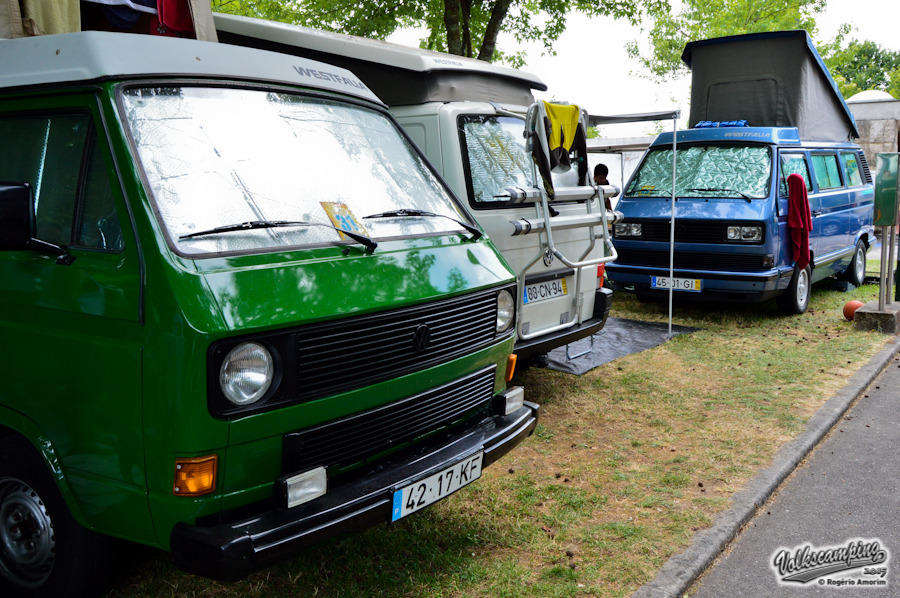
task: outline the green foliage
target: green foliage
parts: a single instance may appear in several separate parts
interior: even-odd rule
[[[670,8],[667,0],[391,0],[211,0],[215,11],[262,18],[377,39],[384,39],[401,28],[424,27],[428,33],[420,45],[425,48],[490,61],[499,60],[515,66],[523,66],[523,53],[504,51],[496,46],[500,32],[511,34],[519,42],[540,42],[552,56],[554,43],[564,31],[569,13],[578,12],[588,16],[609,16],[638,24],[646,15],[666,13]]]
[[[896,98],[900,98],[900,52],[891,51],[883,48],[871,41],[851,40],[846,47],[841,47],[843,35],[823,52],[823,59],[844,96],[849,97],[859,92],[869,90],[881,90],[889,92]],[[847,32],[845,27],[841,33]]]
[[[650,13],[652,25],[648,30],[642,27],[650,44],[649,54],[644,54],[636,41],[628,45],[628,53],[648,69],[652,78],[662,81],[672,77],[686,74],[688,70],[681,60],[681,55],[685,45],[690,41],[747,33],[799,29],[805,29],[813,35],[815,31],[815,15],[825,8],[826,0],[685,0],[679,12],[655,11]]]
[[[284,22],[294,22],[298,15],[297,9],[301,2],[295,0],[211,0],[212,11]]]

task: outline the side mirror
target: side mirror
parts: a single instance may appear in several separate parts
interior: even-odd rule
[[[6,183],[0,182],[0,251],[28,250],[55,256],[58,264],[69,265],[74,261],[74,257],[64,248],[54,244],[45,242],[35,238],[36,229],[35,224],[34,206],[31,186],[27,183]]]
[[[31,187],[26,183],[6,183],[0,182],[0,250],[19,250],[26,249],[30,241],[35,235],[35,221]]]

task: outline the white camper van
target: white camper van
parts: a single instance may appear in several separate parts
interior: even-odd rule
[[[607,232],[607,216],[601,194],[614,195],[619,191],[612,187],[593,189],[585,157],[567,173],[552,174],[556,191],[548,201],[540,198],[540,179],[522,134],[528,108],[535,103],[532,91],[548,89],[537,77],[517,70],[472,59],[281,23],[221,14],[213,15],[220,42],[266,49],[316,59],[351,69],[385,103],[402,127],[466,204],[518,276],[516,354],[525,361],[601,330],[609,313],[612,293],[602,285],[604,264],[615,257]],[[564,192],[561,187],[572,189],[581,183],[581,191]]]

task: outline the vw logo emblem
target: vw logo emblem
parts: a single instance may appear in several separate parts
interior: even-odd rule
[[[552,264],[554,259],[554,255],[550,248],[546,248],[543,252],[543,262],[548,268]]]
[[[416,329],[413,336],[413,346],[417,353],[422,353],[427,350],[430,340],[430,330],[427,324],[420,324]]]

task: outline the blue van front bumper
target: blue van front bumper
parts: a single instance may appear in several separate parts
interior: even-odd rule
[[[794,269],[784,268],[751,273],[743,272],[729,272],[677,269],[672,272],[675,278],[696,279],[701,280],[701,292],[678,291],[679,296],[686,299],[715,301],[722,300],[752,302],[761,302],[775,297],[783,292],[789,284]],[[619,265],[614,262],[606,265],[606,271],[614,290],[633,292],[647,296],[660,295],[668,295],[668,290],[652,288],[652,277],[669,277],[669,269]]]

